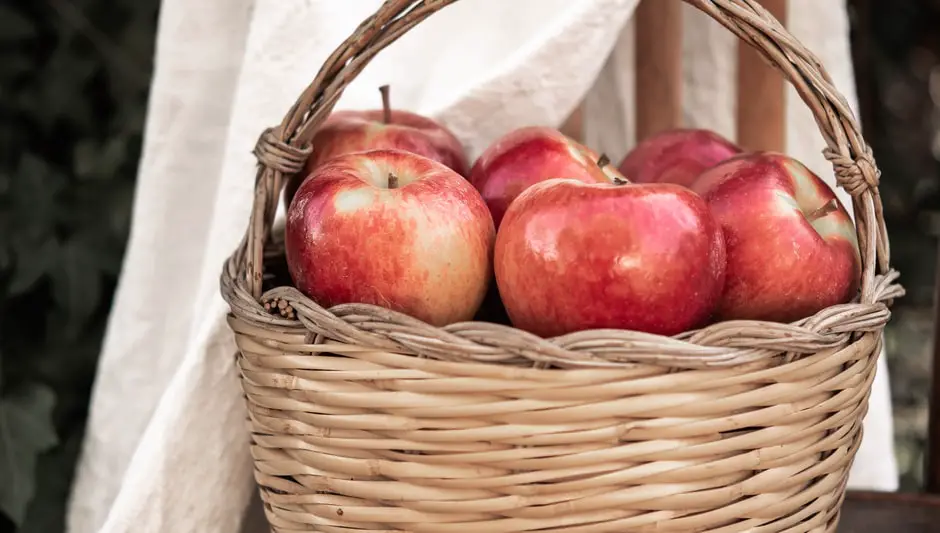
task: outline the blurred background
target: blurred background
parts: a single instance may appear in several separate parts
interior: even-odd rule
[[[0,5],[0,532],[43,533],[63,531],[65,505],[81,440],[101,340],[122,263],[146,112],[159,0],[1,0]],[[862,125],[883,173],[882,189],[895,266],[909,295],[895,306],[887,338],[895,417],[895,436],[903,491],[921,488],[932,352],[936,241],[940,233],[940,0],[848,0],[852,21],[852,40]]]

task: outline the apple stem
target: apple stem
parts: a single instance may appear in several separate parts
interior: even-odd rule
[[[387,189],[394,189],[398,188],[399,184],[399,180],[397,176],[390,172],[387,179]]]
[[[818,208],[807,215],[807,219],[811,223],[819,219],[824,217],[838,209],[838,205],[836,199],[833,198]]]
[[[378,88],[382,97],[383,113],[383,117],[384,123],[389,124],[392,120],[391,112],[390,95],[390,89],[389,85],[384,85]]]
[[[602,168],[606,166],[610,163],[610,161],[609,157],[605,154],[601,154],[596,164],[600,167]]]

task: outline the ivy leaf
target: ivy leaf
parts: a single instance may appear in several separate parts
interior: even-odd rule
[[[95,118],[93,108],[82,101],[87,98],[82,90],[99,68],[92,57],[77,55],[68,48],[68,43],[60,42],[58,47],[54,50],[42,68],[43,83],[37,87],[35,91],[24,95],[25,100],[19,104],[25,109],[33,113],[38,124],[49,134],[53,134],[53,127],[61,121],[85,131],[92,129]]]
[[[38,456],[52,448],[58,442],[52,419],[52,413],[55,402],[54,392],[44,385],[32,384],[10,393],[0,399],[0,479],[4,480],[0,485],[0,510],[17,525],[23,522],[28,505],[33,498],[35,487],[35,473]]]
[[[60,445],[40,458],[36,471],[37,481],[34,496],[29,506],[25,519],[20,526],[16,533],[47,533],[65,530],[66,507],[74,475],[74,468],[81,449],[82,431],[75,431]]]
[[[27,292],[44,276],[56,267],[58,252],[58,244],[54,238],[48,238],[38,245],[31,243],[22,243],[15,239],[14,249],[16,254],[15,269],[7,290],[10,296],[16,296]]]
[[[76,176],[82,179],[95,179],[104,180],[111,179],[118,171],[120,166],[126,159],[126,155],[128,139],[122,136],[115,136],[100,145],[90,140],[85,140],[78,143],[74,151],[74,160]]]
[[[52,273],[53,296],[57,304],[66,311],[68,333],[77,334],[97,307],[100,296],[101,283],[98,259],[93,250],[80,239],[73,239],[63,244],[59,259]]]
[[[55,169],[39,155],[27,152],[21,155],[17,169],[9,190],[10,211],[17,234],[30,241],[34,242],[51,233],[57,210],[56,200],[60,193],[68,184],[68,179]]]

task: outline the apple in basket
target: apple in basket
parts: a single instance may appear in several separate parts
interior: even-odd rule
[[[471,319],[480,305],[492,278],[492,249],[496,232],[484,201],[467,180],[448,167],[428,158],[402,150],[378,150],[345,154],[321,164],[299,188],[286,214],[285,247],[289,272],[297,288],[325,307],[348,303],[368,303],[399,311],[437,326]]]
[[[447,166],[462,176],[468,176],[469,164],[461,143],[449,129],[432,119],[409,111],[391,109],[388,86],[381,86],[383,109],[361,110],[343,110],[332,113],[317,130],[311,142],[313,149],[304,170],[291,178],[285,186],[284,193],[285,206],[289,204],[301,182],[322,163],[342,154],[377,149],[394,149],[408,151],[430,158]]]
[[[688,187],[700,173],[718,163],[743,152],[741,148],[715,132],[704,129],[675,129],[665,131],[646,138],[630,151],[619,166],[620,172],[630,180],[637,183],[674,183]]]
[[[855,295],[860,282],[861,264],[855,229],[850,216],[828,185],[800,162],[785,155],[766,151],[736,156],[704,172],[691,186],[707,203],[724,232],[727,244],[727,278],[724,293],[715,312],[720,319],[747,319],[788,322],[809,316],[827,307],[850,301]]]
[[[551,178],[569,178],[591,183],[610,183],[616,170],[605,158],[553,128],[537,126],[517,128],[504,135],[488,146],[476,161],[470,171],[470,182],[480,191],[490,210],[497,228],[510,204],[523,190],[536,183]]]
[[[725,264],[725,247],[721,230],[702,199],[687,188],[673,184],[631,184],[621,177],[609,183],[586,183],[571,179],[550,179],[527,188],[509,207],[497,235],[494,257],[496,281],[510,319],[516,327],[546,338],[585,329],[614,328],[672,335],[706,324],[722,292]]]

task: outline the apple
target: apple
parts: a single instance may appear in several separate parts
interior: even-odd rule
[[[860,281],[861,263],[855,229],[849,214],[828,185],[800,162],[785,155],[769,152],[758,152],[734,157],[706,171],[690,187],[706,201],[724,233],[727,246],[727,264],[726,285],[716,313],[721,320],[748,319],[781,322],[791,322],[812,315],[826,307],[850,301],[856,294]]]
[[[497,235],[494,256],[495,279],[509,317],[514,326],[545,338],[587,329],[614,328],[673,335],[707,323],[720,297],[724,283],[725,247],[721,230],[702,199],[687,188],[672,184],[632,184],[620,178],[613,183],[586,183],[572,179],[552,179],[535,184],[520,194],[508,208]]]
[[[569,178],[591,183],[609,183],[619,175],[607,159],[553,128],[537,126],[531,126],[514,129],[488,146],[475,162],[470,172],[470,181],[480,192],[491,212],[497,228],[510,204],[520,193],[533,184],[552,178]]]
[[[285,246],[289,272],[296,288],[325,307],[348,303],[367,303],[402,312],[437,327],[471,319],[480,306],[492,279],[492,251],[496,232],[485,203],[468,181],[447,166],[425,157],[398,149],[348,153],[321,164],[301,185],[288,209],[285,228]]]
[[[394,149],[412,152],[440,162],[466,178],[469,172],[469,163],[460,142],[450,130],[431,118],[403,110],[393,110],[390,105],[389,86],[381,86],[383,109],[361,110],[343,110],[332,113],[317,130],[311,142],[313,149],[303,171],[291,177],[285,186],[284,195],[285,205],[289,205],[299,185],[322,163],[343,154],[378,149]]]
[[[621,173],[635,183],[672,183],[688,187],[700,173],[718,163],[743,152],[740,147],[715,132],[704,129],[675,129],[662,132],[645,139],[632,149],[622,161],[618,168]]]

